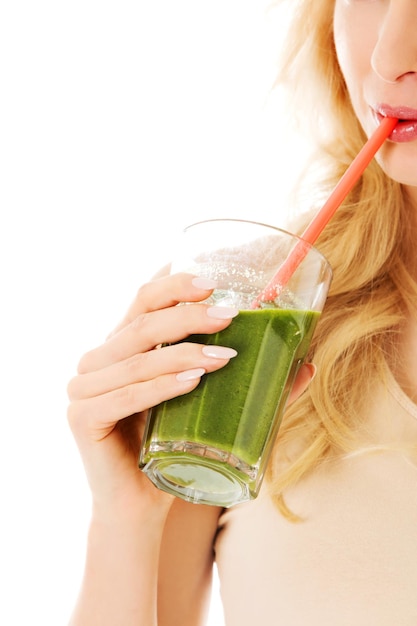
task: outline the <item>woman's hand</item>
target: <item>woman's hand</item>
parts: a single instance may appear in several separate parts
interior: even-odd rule
[[[201,345],[188,343],[159,347],[165,343],[175,343],[193,333],[215,333],[227,327],[238,310],[215,307],[198,303],[209,296],[215,284],[211,281],[194,277],[188,274],[178,274],[153,280],[141,287],[126,316],[104,344],[84,355],[78,365],[78,374],[68,385],[69,404],[68,419],[82,457],[96,507],[101,507],[108,514],[113,509],[131,511],[137,506],[159,505],[166,509],[172,498],[156,489],[145,475],[137,469],[138,456],[147,410],[164,400],[187,393],[197,386],[203,373],[208,373],[225,366],[233,352],[207,356]],[[178,307],[178,302],[191,302],[196,304]]]
[[[311,381],[314,377],[316,373],[316,366],[311,363],[304,363],[300,367],[296,377],[295,381],[291,390],[289,396],[287,403],[288,406],[297,399],[307,388]]]

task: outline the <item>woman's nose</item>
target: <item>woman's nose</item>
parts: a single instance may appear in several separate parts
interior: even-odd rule
[[[385,82],[394,83],[406,76],[412,75],[417,76],[417,0],[396,0],[390,3],[380,29],[378,39],[371,58],[371,66],[375,73]]]

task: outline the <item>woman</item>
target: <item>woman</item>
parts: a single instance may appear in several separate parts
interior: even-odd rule
[[[318,129],[317,144],[322,166],[314,174],[314,196],[318,204],[328,193],[383,115],[400,118],[392,135],[317,242],[317,246],[329,259],[334,271],[333,285],[310,352],[318,374],[302,394],[315,368],[306,364],[299,374],[280,433],[266,481],[256,501],[226,510],[189,504],[156,490],[137,468],[138,449],[146,410],[160,401],[190,391],[198,384],[202,367],[208,374],[229,362],[223,355],[206,356],[199,345],[189,343],[153,350],[160,342],[175,341],[192,333],[213,333],[233,323],[233,310],[225,320],[216,309],[197,303],[211,293],[204,281],[183,274],[160,278],[143,286],[121,324],[104,344],[81,358],[78,376],[69,383],[69,420],[83,458],[92,493],[93,505],[84,581],[70,626],[176,626],[203,625],[209,597],[213,558],[217,561],[227,626],[261,624],[351,626],[414,626],[417,622],[417,470],[417,257],[414,244],[417,222],[417,6],[415,0],[299,0],[281,79],[286,82],[302,119]],[[174,306],[179,301],[196,302],[185,311]]]

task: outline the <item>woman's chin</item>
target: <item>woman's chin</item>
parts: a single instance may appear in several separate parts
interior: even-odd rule
[[[385,173],[392,179],[408,187],[414,187],[417,196],[417,140],[406,143],[396,143],[388,140],[382,147],[376,157],[379,164]]]

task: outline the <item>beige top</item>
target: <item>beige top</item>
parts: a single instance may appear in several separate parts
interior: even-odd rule
[[[227,510],[221,517],[215,549],[227,626],[417,626],[417,467],[406,452],[394,448],[406,443],[417,446],[417,409],[390,375],[388,391],[376,390],[368,422],[370,436],[394,445],[393,450],[366,450],[328,463],[292,491],[286,501],[293,510],[304,517],[305,521],[295,524],[284,519],[269,499],[266,484],[257,500]]]

